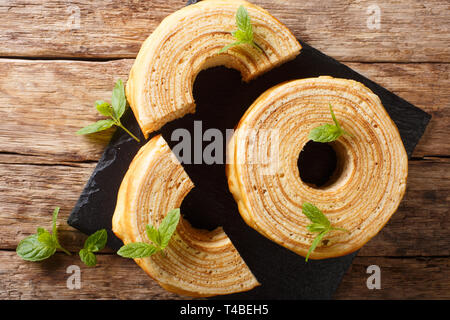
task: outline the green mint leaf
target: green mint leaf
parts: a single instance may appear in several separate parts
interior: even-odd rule
[[[110,104],[106,102],[100,101],[96,101],[96,108],[100,114],[101,114],[105,116],[112,117],[113,115],[113,111]]]
[[[252,29],[250,17],[246,8],[244,7],[246,6],[241,5],[238,9],[236,15],[236,24],[238,28],[238,29],[246,31],[247,30]]]
[[[312,251],[313,252],[317,246],[322,240],[324,236],[329,232],[327,231],[323,231],[317,236],[316,237],[313,241],[305,259],[306,263],[307,262]]]
[[[84,244],[84,249],[85,249],[91,252],[96,252],[101,250],[105,247],[107,240],[107,232],[105,229],[101,229],[90,235],[86,240]]]
[[[43,228],[39,227],[37,229],[37,233],[26,238],[21,241],[20,242],[16,249],[17,254],[23,259],[29,261],[40,261],[48,258],[53,255],[58,248],[64,251],[66,254],[71,255],[70,253],[59,244],[57,234],[57,226],[56,224],[59,211],[59,207],[56,207],[53,212],[52,223],[52,234],[48,231]]]
[[[77,131],[76,134],[81,135],[89,134],[101,131],[108,129],[115,124],[114,120],[110,119],[105,119],[107,120],[100,120],[95,123],[89,125]]]
[[[333,121],[335,124],[337,128],[341,129],[341,128],[336,118],[331,104],[329,104],[329,107],[330,111]]]
[[[338,139],[342,134],[346,134],[351,136],[349,133],[342,129],[336,118],[331,104],[329,104],[330,111],[334,124],[335,125],[329,124],[325,124],[315,128],[310,131],[309,138],[311,140],[317,142],[325,143],[334,141]]]
[[[52,219],[52,234],[53,240],[57,248],[61,249],[64,252],[69,255],[71,255],[72,254],[61,246],[58,240],[57,227],[57,217],[59,213],[60,208],[58,207],[56,207],[53,212]]]
[[[126,101],[125,91],[123,83],[121,79],[119,79],[116,83],[112,93],[112,96],[111,103],[115,116],[116,119],[120,119],[122,116],[126,108],[127,100]]]
[[[95,254],[91,251],[87,249],[81,249],[79,253],[80,258],[82,262],[86,265],[91,267],[96,265],[97,264],[97,260]]]
[[[159,231],[152,226],[148,225],[146,227],[146,232],[148,237],[153,243],[159,247],[161,247],[161,239]]]
[[[71,253],[67,250],[63,248],[60,244],[58,240],[57,229],[57,217],[59,213],[60,208],[58,207],[56,207],[53,212],[52,223],[52,234],[53,240],[56,246],[56,248],[58,248],[60,249],[68,255],[71,255]]]
[[[107,232],[105,229],[101,229],[90,235],[86,240],[84,244],[84,248],[79,251],[79,255],[81,260],[88,266],[95,266],[97,262],[96,256],[95,256],[94,252],[101,250],[105,247],[107,240]]]
[[[324,124],[324,125],[317,127],[310,131],[309,138],[311,140],[317,142],[325,143],[334,141],[338,139],[343,133],[342,130],[334,125],[328,124]]]
[[[302,211],[308,218],[313,224],[319,224],[329,228],[331,224],[327,217],[323,214],[323,212],[314,205],[310,203],[305,202],[302,206]]]
[[[53,247],[56,248],[56,243],[52,234],[46,230],[41,228],[42,231],[38,230],[37,238],[39,242],[49,247]]]
[[[178,208],[172,210],[168,212],[166,216],[163,220],[159,226],[158,230],[161,240],[161,248],[164,249],[168,244],[178,224],[180,217],[180,209]]]
[[[96,100],[95,102],[95,106],[107,103],[106,101],[102,100]]]
[[[56,207],[53,212],[52,217],[52,231],[53,237],[57,238],[57,217],[59,213],[60,208],[58,207]]]
[[[90,134],[105,130],[110,128],[111,126],[116,125],[121,128],[125,131],[134,139],[138,142],[141,141],[127,129],[124,127],[120,121],[120,119],[124,113],[127,105],[125,90],[122,80],[119,79],[116,83],[112,93],[112,97],[111,104],[101,100],[95,101],[95,106],[99,113],[105,116],[111,117],[111,119],[107,119],[98,121],[83,128],[77,131],[76,134],[81,135]]]
[[[16,253],[23,259],[27,261],[40,261],[44,260],[48,258],[54,254],[56,250],[56,246],[49,246],[43,243],[38,240],[38,235],[34,234],[20,241],[16,249]]]
[[[309,257],[310,253],[314,251],[314,250],[323,238],[329,231],[333,230],[344,231],[350,233],[348,230],[341,228],[331,226],[331,224],[327,217],[323,213],[323,212],[314,205],[310,203],[305,202],[302,206],[302,211],[308,218],[312,223],[306,227],[309,232],[315,232],[320,233],[314,240],[307,254],[305,261],[307,262]]]
[[[150,256],[157,252],[165,249],[177,227],[180,217],[180,209],[174,209],[167,213],[166,217],[161,222],[158,229],[156,229],[152,226],[148,225],[146,227],[146,232],[148,237],[155,245],[140,242],[130,243],[121,247],[117,253],[119,255],[123,257],[130,258],[142,258]]]
[[[117,253],[119,255],[126,258],[143,258],[151,256],[153,254],[158,250],[155,246],[145,243],[137,242],[133,242],[135,243],[130,243],[121,247]]]
[[[317,232],[319,233],[325,231],[329,229],[330,228],[326,226],[321,224],[315,223],[314,223],[307,226],[307,230],[314,233]]]
[[[254,41],[253,29],[250,17],[246,8],[241,5],[238,9],[236,15],[236,23],[238,30],[231,32],[232,36],[238,41],[226,46],[219,51],[219,53],[223,53],[232,47],[243,44],[249,44],[256,48],[262,52],[263,51],[261,47],[257,45]]]
[[[243,43],[251,43],[253,40],[253,33],[249,33],[241,30],[236,30],[238,31],[233,32],[233,36],[239,41]]]

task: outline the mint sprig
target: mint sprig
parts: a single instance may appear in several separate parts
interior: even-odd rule
[[[232,47],[244,44],[249,44],[256,48],[262,52],[263,50],[259,45],[254,42],[254,38],[253,29],[250,17],[246,8],[242,4],[238,9],[236,15],[236,24],[238,29],[231,33],[236,40],[236,41],[222,48],[219,53],[225,52]]]
[[[318,142],[325,143],[334,141],[338,139],[341,135],[345,134],[351,136],[350,134],[343,129],[338,122],[333,111],[331,103],[329,106],[334,125],[330,124],[325,124],[321,126],[315,128],[310,131],[309,135],[309,139],[313,141]]]
[[[119,255],[126,258],[143,258],[148,257],[156,253],[164,250],[167,246],[178,224],[180,217],[180,209],[174,209],[167,213],[167,214],[160,224],[158,228],[150,225],[146,225],[146,233],[148,238],[152,243],[152,244],[141,242],[130,243],[121,247],[117,253]]]
[[[323,212],[314,205],[310,203],[305,202],[302,206],[302,211],[312,223],[307,226],[307,230],[314,233],[318,233],[318,234],[312,243],[305,259],[306,263],[308,260],[310,255],[321,242],[324,237],[328,233],[333,230],[337,230],[347,232],[349,233],[349,231],[343,228],[333,227],[328,219],[323,213]]]
[[[53,212],[52,225],[52,233],[40,227],[37,228],[37,233],[29,236],[26,238],[20,241],[16,249],[16,253],[23,259],[27,261],[41,261],[47,259],[55,253],[57,249],[60,249],[67,254],[71,256],[71,253],[62,247],[58,241],[56,221],[60,208],[56,207]]]
[[[111,104],[107,102],[99,100],[95,102],[95,107],[99,113],[105,116],[110,117],[110,119],[99,120],[95,123],[89,125],[77,131],[76,134],[81,135],[89,134],[105,130],[115,125],[121,128],[129,134],[133,138],[138,142],[141,141],[134,135],[125,127],[122,124],[120,120],[124,113],[127,105],[124,86],[122,81],[120,78],[116,83],[112,93]]]
[[[95,266],[97,263],[97,259],[94,253],[100,251],[105,247],[107,240],[107,233],[105,229],[101,229],[90,235],[86,240],[83,248],[79,252],[80,259],[88,266]]]

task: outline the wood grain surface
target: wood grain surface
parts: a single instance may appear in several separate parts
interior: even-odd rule
[[[254,3],[263,7],[284,23],[298,37],[327,54],[341,61],[449,62],[450,58],[448,32],[450,3],[446,0],[435,0],[423,2],[412,0],[381,1],[363,0],[356,1],[350,0],[311,1],[291,0],[255,0]],[[165,16],[184,5],[186,0],[154,0],[150,1],[128,0],[110,0],[102,1],[80,0],[75,1],[63,0],[9,0],[0,3],[0,39],[4,45],[0,50],[0,56],[36,57],[131,58],[135,57],[143,40],[148,36]],[[380,8],[380,29],[368,29],[367,24],[370,8],[374,3]]]
[[[0,299],[182,299],[163,290],[131,261],[119,257],[106,248],[99,255],[99,264],[94,268],[85,267],[76,255],[87,236],[66,225],[66,219],[110,138],[113,130],[90,136],[75,136],[76,130],[100,118],[93,106],[95,99],[109,100],[113,84],[118,78],[127,79],[129,70],[142,42],[166,15],[184,6],[183,0],[136,1],[40,0],[29,1],[9,0],[0,2],[0,75],[0,213]],[[431,114],[432,119],[410,162],[407,192],[398,211],[378,235],[360,250],[336,294],[336,299],[450,299],[450,221],[449,217],[450,193],[450,142],[448,131],[450,120],[450,4],[447,0],[420,2],[411,0],[399,1],[343,1],[262,0],[253,2],[266,8],[291,29],[295,35]],[[58,220],[61,243],[75,254],[71,257],[59,252],[41,264],[22,261],[14,252],[19,241],[35,231],[38,226],[50,228],[52,211],[55,206],[62,207]],[[82,273],[82,286],[80,290],[68,290],[66,268],[70,265],[79,265]],[[381,290],[368,290],[366,268],[371,265],[381,266]],[[368,29],[369,7],[375,3],[380,10],[380,29]]]

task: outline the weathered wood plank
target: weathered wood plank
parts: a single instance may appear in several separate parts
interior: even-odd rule
[[[0,249],[14,249],[20,240],[32,233],[35,233],[38,226],[50,228],[52,210],[57,206],[62,207],[58,220],[62,245],[73,251],[77,251],[82,247],[86,236],[67,225],[66,220],[96,163],[79,163],[74,166],[50,165],[11,164],[3,163],[0,167],[0,203]],[[409,167],[409,176],[407,192],[399,209],[381,232],[361,249],[358,256],[437,256],[450,255],[450,221],[448,217],[450,202],[450,159],[441,159],[437,161],[432,160],[422,161],[411,161]]]
[[[51,230],[51,216],[55,206],[61,208],[58,220],[60,241],[68,250],[77,251],[82,247],[86,237],[76,230],[67,225],[66,221],[71,210],[95,166],[95,162],[90,164],[80,164],[76,167],[48,165],[20,165],[0,164],[0,170],[2,178],[0,182],[0,243],[2,249],[15,249],[19,241],[30,234],[35,233],[38,226]]]
[[[319,1],[285,0],[256,0],[251,1],[265,8],[289,27],[297,37],[301,38],[320,50],[342,61],[403,61],[450,62],[450,35],[448,31],[450,27],[450,3],[445,0],[435,0],[424,3],[413,0],[396,1],[380,0],[375,3],[369,0],[339,0],[327,1],[326,5]],[[0,56],[22,56],[104,58],[135,57],[143,40],[150,34],[164,17],[183,6],[187,2],[183,0],[159,0],[147,1],[125,0],[94,1],[84,0],[35,0],[31,2],[24,0],[13,0],[0,3],[0,40],[3,45],[0,49]],[[379,26],[375,23],[378,12],[372,10],[379,10]]]
[[[75,136],[75,131],[84,126],[101,118],[93,106],[94,100],[103,99],[109,101],[114,82],[119,78],[126,79],[133,60],[120,60],[104,62],[54,61],[37,61],[0,59],[0,72],[3,76],[0,80],[0,116],[2,123],[0,133],[0,152],[6,153],[31,155],[47,158],[46,162],[60,163],[66,161],[94,161],[98,160],[113,130],[89,136]],[[450,85],[450,64],[402,64],[380,63],[375,64],[357,63],[348,63],[348,65],[433,115],[429,128],[416,149],[414,156],[435,155],[450,155],[450,141],[447,133],[450,120],[450,94],[448,89]]]
[[[0,18],[7,23],[0,30],[0,39],[5,45],[0,52],[0,56],[81,57],[98,57],[102,58],[135,57],[143,40],[152,32],[164,17],[185,5],[185,0],[175,0],[137,1],[133,0],[117,1],[95,1],[83,0],[79,1],[67,0],[37,0],[32,2],[24,0],[15,0],[0,3]]]
[[[5,152],[45,156],[60,161],[68,160],[73,161],[98,160],[114,129],[88,136],[78,136],[74,134],[79,128],[105,117],[100,116],[94,107],[94,101],[100,99],[110,101],[112,89],[116,80],[120,78],[126,79],[133,60],[122,60],[109,62],[34,61],[20,60],[1,60],[0,69],[6,79],[0,81],[0,115],[3,121],[0,136],[2,143],[0,151]]]
[[[68,256],[62,253],[57,253],[49,259],[37,263],[24,261],[19,258],[14,251],[0,251],[0,299],[40,299],[44,300],[51,299],[179,299],[186,298],[168,292],[163,289],[153,280],[149,277],[131,259],[125,259],[113,254],[97,254],[98,265],[94,267],[86,267],[80,260],[78,256]],[[72,273],[67,274],[67,268],[72,265],[80,266],[81,272],[81,289],[68,289],[67,280]]]
[[[406,194],[398,210],[379,234],[365,245],[359,253],[360,256],[450,256],[450,223],[449,218],[450,196],[450,162],[448,158],[439,160],[419,161],[410,161]]]
[[[99,254],[97,267],[91,268],[85,267],[77,257],[69,257],[62,253],[58,253],[49,259],[38,263],[26,262],[20,259],[13,251],[0,251],[0,299],[177,299],[187,298],[167,292],[145,274],[133,261],[110,254]],[[344,277],[342,282],[335,296],[336,299],[450,299],[450,258],[395,258],[373,257],[356,257],[352,266]],[[375,264],[381,268],[381,290],[370,290],[365,286],[368,275],[366,271],[368,266]],[[67,288],[67,280],[71,274],[65,272],[70,265],[78,265],[81,270],[81,289],[71,289]]]
[[[450,299],[450,258],[446,257],[438,258],[400,258],[378,257],[356,257],[351,267],[344,277],[335,295],[335,299]],[[381,289],[375,289],[369,290],[366,284],[367,278],[372,274],[367,274],[367,267],[371,265],[376,265],[380,267],[381,275]]]

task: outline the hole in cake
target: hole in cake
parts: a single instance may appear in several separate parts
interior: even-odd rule
[[[222,162],[209,164],[205,162],[205,158],[200,154],[200,163],[196,163],[195,155],[200,151],[204,152],[206,147],[213,141],[207,141],[197,135],[203,136],[206,131],[211,129],[220,131],[223,137],[226,137],[226,130],[234,128],[246,110],[251,104],[262,92],[258,91],[248,90],[249,85],[242,81],[238,71],[224,67],[215,67],[199,72],[195,80],[193,92],[196,104],[196,110],[194,114],[188,114],[165,125],[161,130],[162,135],[172,150],[180,141],[172,141],[172,132],[181,128],[185,129],[190,133],[191,141],[189,152],[191,161],[187,163],[180,161],[183,167],[195,186],[185,197],[180,208],[182,213],[186,219],[194,228],[207,230],[211,231],[220,226],[227,230],[237,225],[247,228],[239,214],[229,215],[233,212],[237,213],[237,206],[229,190],[225,170],[226,140],[222,145],[222,156],[216,158]],[[201,121],[201,129],[197,133],[195,122]]]
[[[297,163],[301,180],[305,183],[314,188],[324,188],[330,186],[336,182],[341,176],[346,162],[346,158],[337,141],[329,143],[321,143],[312,141],[308,141],[305,145],[299,155]]]

